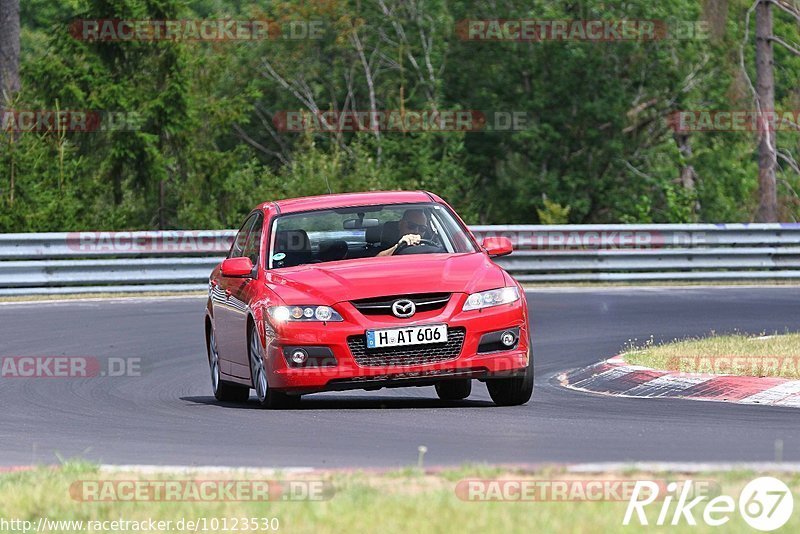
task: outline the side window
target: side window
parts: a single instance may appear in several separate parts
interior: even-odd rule
[[[249,234],[257,215],[254,215],[246,219],[246,220],[238,232],[228,256],[230,258],[240,257],[244,256],[244,252]]]
[[[244,250],[243,256],[249,257],[253,265],[257,265],[259,260],[261,239],[263,231],[263,214],[259,213],[254,216],[254,225],[249,233]]]

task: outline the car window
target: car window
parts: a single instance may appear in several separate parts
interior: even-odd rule
[[[256,219],[256,213],[247,218],[241,227],[235,238],[230,251],[229,250],[228,258],[240,257],[244,256],[244,252],[248,237],[251,230]]]
[[[395,245],[400,238],[401,219],[409,212],[424,213],[423,221],[428,223],[418,226],[412,222],[415,228],[426,242],[424,253],[453,253],[476,252],[473,244],[464,229],[444,206],[434,203],[396,204],[313,211],[283,215],[276,219],[273,227],[275,235],[270,254],[269,268],[291,267],[304,264],[346,260],[377,256],[382,251]]]
[[[249,233],[244,250],[242,255],[249,258],[254,265],[257,265],[259,260],[261,239],[263,231],[263,215],[259,213],[254,216],[253,225]]]

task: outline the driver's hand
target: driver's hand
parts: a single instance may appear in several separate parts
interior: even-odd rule
[[[421,240],[421,236],[417,234],[407,234],[401,238],[398,242],[398,246],[405,244],[405,245],[410,246],[418,245]]]

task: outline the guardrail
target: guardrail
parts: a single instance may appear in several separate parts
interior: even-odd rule
[[[522,282],[647,281],[672,280],[684,281],[800,279],[800,224],[716,224],[690,225],[472,226],[471,230],[479,240],[489,236],[507,236],[515,244],[515,253],[496,261]],[[228,250],[235,232],[228,231],[90,232],[26,234],[0,234],[0,295],[204,290],[210,272]]]

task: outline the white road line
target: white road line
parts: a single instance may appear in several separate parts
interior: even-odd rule
[[[672,375],[664,375],[637,386],[625,392],[626,395],[658,396],[659,389],[662,393],[668,391],[681,391],[706,382],[715,377],[688,376]]]
[[[621,366],[612,368],[592,376],[570,384],[570,386],[579,387],[583,384],[589,383],[600,380],[612,380],[629,374],[636,370],[625,366]]]
[[[800,408],[800,393],[783,399],[775,403],[776,406],[783,406]]]
[[[653,472],[703,473],[704,472],[751,471],[759,473],[781,472],[788,473],[800,473],[800,463],[777,462],[673,462],[644,461],[640,462],[600,462],[569,464],[563,466],[568,473],[603,473],[636,471]],[[245,474],[254,474],[271,476],[277,474],[300,474],[326,470],[306,467],[263,468],[259,467],[199,466],[120,465],[104,464],[99,467],[100,471],[110,473],[133,472],[144,474],[192,474],[196,473]],[[42,466],[20,466],[16,468],[37,468]],[[337,468],[333,471],[346,471],[346,468]],[[431,469],[439,467],[433,465]]]
[[[631,463],[600,462],[596,463],[586,463],[567,466],[567,471],[574,473],[603,473],[625,471],[669,472],[696,473],[714,471],[752,471],[759,473],[779,472],[794,473],[800,472],[800,463],[776,463],[772,462],[740,463],[710,463],[688,462],[637,462]]]
[[[605,363],[630,370],[630,372],[637,371],[658,371],[658,370],[645,366],[629,364],[626,363],[622,355],[616,356],[605,361]]]
[[[744,404],[774,404],[781,400],[791,396],[800,392],[800,381],[789,381],[744,398],[737,402]]]
[[[268,475],[283,474],[295,474],[312,472],[316,469],[309,467],[277,467],[273,468],[253,467],[218,466],[147,465],[125,465],[103,464],[99,469],[103,472],[117,473],[122,472],[132,472],[144,474],[157,474],[162,473],[171,474],[216,473],[222,474],[230,473]]]

